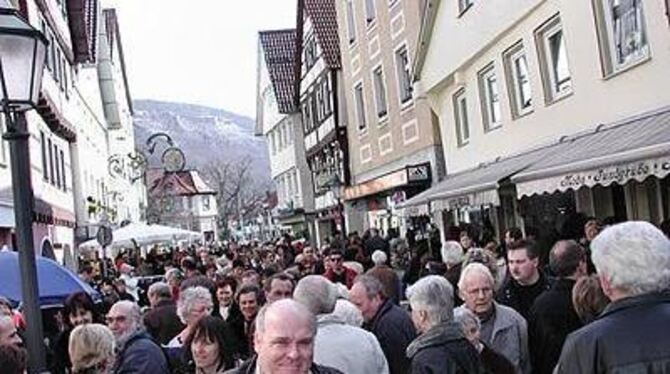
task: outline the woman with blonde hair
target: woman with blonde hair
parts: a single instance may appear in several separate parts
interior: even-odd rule
[[[72,374],[104,374],[111,373],[114,363],[115,340],[113,334],[109,328],[101,324],[85,324],[77,326],[73,329],[70,335],[69,346],[69,352],[72,365]]]

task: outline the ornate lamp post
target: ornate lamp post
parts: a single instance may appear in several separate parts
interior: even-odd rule
[[[340,179],[337,173],[333,173],[332,177],[329,180],[326,184],[326,186],[330,191],[333,195],[336,200],[337,204],[337,210],[338,216],[336,221],[338,228],[342,233],[344,235],[346,235],[346,232],[344,220],[344,208],[341,199],[343,184]]]
[[[6,0],[0,0],[0,105],[5,116],[7,131],[3,138],[9,141],[11,162],[15,217],[23,302],[27,324],[26,336],[30,371],[34,373],[46,372],[46,360],[42,329],[42,321],[39,300],[32,227],[33,197],[29,151],[29,136],[25,112],[35,107],[38,101],[46,52],[47,41],[43,35],[29,24]]]

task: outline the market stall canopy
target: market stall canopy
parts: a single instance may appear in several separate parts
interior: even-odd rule
[[[527,168],[536,161],[552,156],[547,147],[541,147],[525,153],[503,158],[499,158],[474,168],[449,175],[442,182],[398,205],[398,208],[409,208],[429,204],[432,211],[448,210],[464,206],[493,205],[500,205],[498,191],[501,183],[517,173]],[[423,209],[417,209],[416,212],[423,213]]]
[[[202,238],[202,233],[190,231],[177,228],[153,224],[149,225],[142,223],[131,223],[113,231],[113,240],[109,247],[112,248],[132,248],[136,245],[142,246],[184,240],[197,240]],[[87,248],[96,248],[101,247],[95,239],[80,244],[80,247]]]
[[[89,285],[81,280],[77,275],[57,262],[45,257],[37,256],[36,263],[38,283],[39,303],[42,308],[57,306],[62,306],[65,300],[70,294],[83,291],[90,295],[95,303],[101,300],[101,295]],[[21,280],[18,253],[13,251],[0,251],[0,295],[5,297],[16,304],[22,302]]]
[[[632,180],[641,182],[651,175],[661,179],[670,174],[670,106],[662,109],[650,112],[607,125],[600,125],[591,131],[564,138],[553,147],[552,157],[539,160],[529,167],[511,178],[516,185],[518,197],[531,196],[535,194],[552,193],[557,191],[576,190],[582,187],[607,186],[613,183],[622,185]]]

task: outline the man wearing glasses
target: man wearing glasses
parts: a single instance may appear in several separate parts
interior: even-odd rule
[[[344,266],[343,263],[343,253],[338,250],[331,250],[327,258],[328,263],[327,270],[323,275],[333,283],[340,283],[345,285],[349,290],[353,286],[357,273],[353,270]]]
[[[106,318],[107,325],[111,330],[115,338],[117,350],[117,358],[114,367],[114,373],[126,373],[161,374],[169,372],[167,360],[162,350],[151,338],[146,332],[142,326],[141,321],[141,313],[138,305],[129,301],[119,301],[112,306]]]

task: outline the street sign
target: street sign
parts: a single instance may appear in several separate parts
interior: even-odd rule
[[[107,247],[108,246],[112,243],[113,239],[113,235],[112,230],[109,226],[103,225],[101,226],[100,226],[97,232],[96,237],[97,242],[103,247]]]

